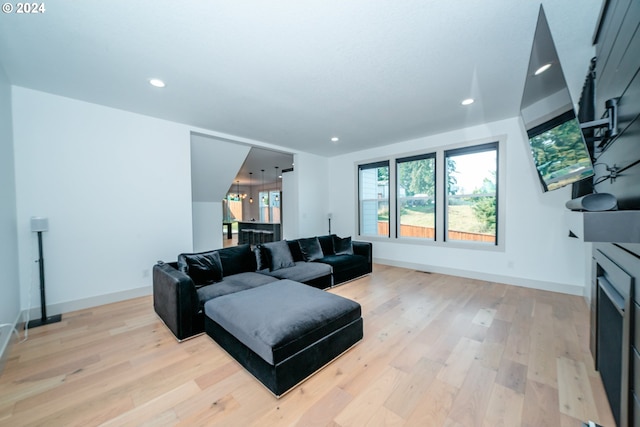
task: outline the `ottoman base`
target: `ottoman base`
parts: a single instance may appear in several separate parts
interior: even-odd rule
[[[205,304],[205,331],[212,338],[247,370],[268,388],[277,398],[343,353],[363,338],[363,324],[360,305],[354,301],[290,280],[280,280],[265,285],[212,299]]]
[[[274,366],[268,363],[210,318],[205,316],[205,329],[208,335],[212,338],[231,356],[278,398],[341,355],[361,340],[363,336],[363,323],[361,318],[324,337],[295,354]]]

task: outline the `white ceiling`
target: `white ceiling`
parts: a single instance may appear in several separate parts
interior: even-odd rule
[[[39,15],[0,14],[0,63],[13,84],[273,144],[289,149],[331,156],[519,115],[518,113],[540,1],[525,0],[288,0],[194,1],[69,0],[45,2],[46,12]],[[548,0],[543,3],[574,100],[579,93],[593,50],[591,42],[602,0]],[[147,83],[150,77],[162,78],[168,86],[158,90]],[[474,96],[476,104],[462,108],[461,99]],[[341,138],[337,144],[329,141],[333,135]]]
[[[294,168],[293,159],[293,155],[255,147],[252,147],[237,175],[236,178],[243,185],[253,184],[254,185],[263,183],[270,184],[278,182],[283,170],[289,170]],[[264,175],[261,171],[264,170]]]

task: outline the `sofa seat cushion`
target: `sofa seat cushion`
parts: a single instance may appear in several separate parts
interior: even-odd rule
[[[327,256],[314,262],[319,263],[324,263],[332,266],[333,270],[334,284],[339,284],[348,280],[350,280],[368,273],[370,270],[367,258],[361,255],[341,255],[333,255]]]
[[[333,266],[334,270],[342,270],[352,268],[356,266],[363,265],[367,265],[367,259],[360,255],[330,255],[322,258],[316,261],[318,263],[324,263]]]
[[[262,274],[253,272],[245,272],[232,275],[233,276],[224,277],[222,281],[197,289],[197,293],[201,310],[205,302],[211,299],[264,285],[278,280],[277,278]]]
[[[335,331],[361,318],[361,308],[358,303],[340,296],[326,292],[289,280],[281,280],[249,290],[212,299],[205,304],[205,314],[269,364],[276,365]]]
[[[332,274],[332,267],[329,265],[320,263],[299,261],[294,263],[294,266],[268,272],[264,272],[264,274],[280,279],[287,279],[299,282],[305,282]]]

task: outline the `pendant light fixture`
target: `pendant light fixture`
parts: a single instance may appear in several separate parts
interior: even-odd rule
[[[276,191],[275,201],[279,201],[280,195],[279,187],[278,182],[278,166],[275,166],[276,176],[275,175],[276,183]]]
[[[245,193],[240,193],[239,184],[239,180],[237,180],[236,183],[236,193],[231,195],[231,197],[239,201],[243,200],[246,198],[247,194]]]
[[[250,177],[250,195],[249,202],[252,203],[253,203],[252,190],[252,172],[249,173]]]

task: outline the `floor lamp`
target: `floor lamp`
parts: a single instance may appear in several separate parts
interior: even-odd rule
[[[46,311],[45,283],[44,272],[43,248],[42,239],[42,232],[48,231],[48,219],[40,217],[31,217],[31,232],[37,232],[38,237],[39,257],[38,262],[39,266],[40,284],[41,310],[41,319],[35,319],[28,322],[28,328],[32,328],[61,321],[61,316],[60,314],[48,317]]]

